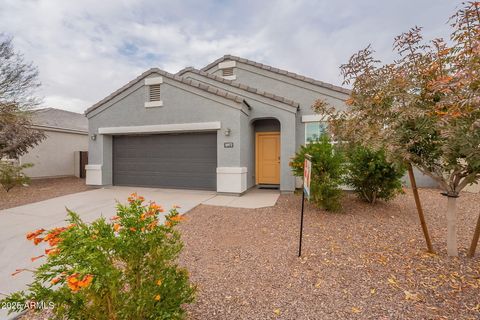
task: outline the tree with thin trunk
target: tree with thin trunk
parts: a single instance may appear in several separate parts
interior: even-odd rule
[[[39,100],[35,96],[35,91],[40,84],[38,80],[38,69],[31,63],[26,62],[23,56],[15,51],[11,39],[0,33],[0,160],[11,159],[16,159],[20,156],[26,153],[28,149],[38,144],[44,137],[43,132],[33,129],[30,115],[33,108],[39,104]]]
[[[318,112],[330,116],[331,131],[337,139],[386,149],[390,157],[411,164],[436,181],[447,198],[447,251],[450,256],[458,256],[456,199],[468,184],[478,183],[480,176],[480,2],[466,2],[449,20],[453,29],[450,45],[441,39],[424,42],[421,33],[421,28],[415,27],[395,38],[393,46],[399,57],[394,62],[383,65],[373,57],[373,51],[370,46],[353,55],[341,69],[346,84],[352,84],[352,91],[347,103],[350,107],[346,112],[337,113],[323,101],[317,101],[313,107]]]

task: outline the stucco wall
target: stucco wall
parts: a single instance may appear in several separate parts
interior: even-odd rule
[[[25,155],[20,158],[20,163],[34,163],[33,167],[29,168],[24,171],[28,176],[33,178],[63,176],[72,176],[75,174],[74,159],[74,151],[87,151],[89,138],[87,134],[80,134],[51,131],[45,131],[47,137],[38,145],[32,149]]]
[[[89,114],[89,134],[97,134],[97,139],[89,143],[89,164],[102,164],[102,184],[107,185],[112,183],[112,152],[111,148],[112,142],[111,136],[98,134],[98,129],[102,127],[136,126],[191,123],[221,121],[221,129],[217,131],[217,158],[219,167],[239,167],[243,165],[241,159],[241,118],[247,116],[239,108],[243,107],[238,103],[215,97],[202,91],[164,77],[161,86],[161,98],[164,107],[144,108],[147,87],[142,80],[115,99]],[[224,148],[224,142],[234,142],[234,148]],[[230,129],[230,135],[226,137],[224,133],[226,128]]]

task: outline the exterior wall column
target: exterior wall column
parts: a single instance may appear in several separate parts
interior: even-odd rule
[[[86,184],[99,186],[110,185],[113,183],[112,178],[112,136],[110,135],[97,134],[95,141],[91,141],[89,144],[89,163],[86,167]]]
[[[289,165],[291,158],[295,155],[296,149],[296,119],[295,114],[292,113],[280,121],[281,125],[280,133],[281,137],[280,139],[281,143],[281,159],[280,163],[281,167],[280,169],[281,173],[280,182],[280,192],[290,193],[295,191],[295,178]]]

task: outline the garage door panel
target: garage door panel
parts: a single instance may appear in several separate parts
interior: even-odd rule
[[[113,140],[113,169],[115,185],[128,185],[157,187],[203,189],[216,190],[216,176],[217,158],[216,133],[188,133],[190,134],[166,135],[130,136],[115,136]]]

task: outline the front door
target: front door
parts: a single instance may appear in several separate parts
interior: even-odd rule
[[[280,132],[258,132],[256,135],[256,184],[280,184]]]

